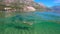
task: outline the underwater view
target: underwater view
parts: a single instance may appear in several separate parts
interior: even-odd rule
[[[60,34],[60,15],[56,13],[48,12],[40,12],[36,11],[34,12],[28,12],[17,14],[14,16],[7,17],[1,18],[0,19],[0,34]],[[6,14],[6,16],[7,16],[7,15]],[[25,22],[27,23],[24,23]]]
[[[0,34],[60,34],[60,0],[46,0],[46,3],[45,0],[0,0]]]

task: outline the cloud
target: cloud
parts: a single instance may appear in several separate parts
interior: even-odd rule
[[[54,0],[54,3],[60,3],[60,0]]]

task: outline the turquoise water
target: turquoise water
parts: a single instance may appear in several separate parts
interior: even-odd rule
[[[14,16],[7,17],[3,18],[0,18],[0,34],[60,34],[60,14],[49,12],[27,12],[23,13],[17,14]],[[28,23],[29,21],[29,23],[33,23],[33,25],[25,24],[22,22],[25,21]]]

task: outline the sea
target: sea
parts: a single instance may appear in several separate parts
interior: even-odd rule
[[[0,15],[0,34],[60,34],[60,14],[58,13],[56,13],[49,11],[50,12],[46,11],[41,12],[43,11],[36,11],[34,12],[27,12],[15,13],[14,15],[8,16],[7,15],[9,14],[3,13],[2,14],[0,13],[2,16],[2,18]],[[8,17],[5,17],[6,16]],[[25,22],[26,22],[26,23],[25,24]],[[31,24],[33,25],[30,25]]]

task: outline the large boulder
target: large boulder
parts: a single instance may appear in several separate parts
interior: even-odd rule
[[[36,9],[35,8],[30,6],[27,6],[23,8],[25,12],[26,11],[35,11]]]

